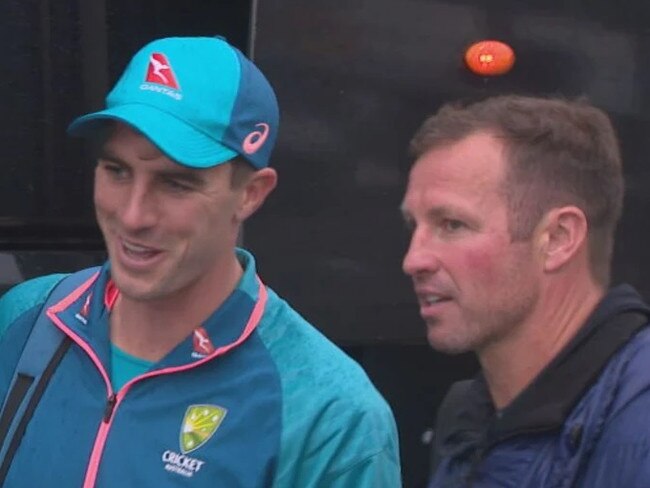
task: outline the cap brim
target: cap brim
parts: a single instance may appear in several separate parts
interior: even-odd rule
[[[144,135],[164,153],[171,159],[185,166],[196,168],[206,168],[216,166],[234,158],[239,154],[170,114],[148,105],[138,104],[124,104],[77,118],[68,126],[68,134],[76,136],[86,136],[98,129],[109,120],[116,120],[127,124]]]

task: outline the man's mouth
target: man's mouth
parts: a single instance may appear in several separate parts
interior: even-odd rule
[[[439,302],[443,300],[444,299],[440,296],[436,295],[426,295],[422,297],[422,301],[427,305],[432,305]]]
[[[431,293],[419,293],[418,297],[420,305],[425,307],[432,306],[437,304],[446,302],[451,300],[451,297],[444,295],[437,294]]]
[[[160,253],[161,251],[157,249],[136,244],[132,243],[122,240],[121,242],[123,250],[127,256],[137,259],[148,259]]]

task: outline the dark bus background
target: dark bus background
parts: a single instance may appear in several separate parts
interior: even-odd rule
[[[0,3],[0,40],[3,48],[0,72],[2,177],[0,183],[0,291],[34,275],[75,269],[102,261],[105,253],[93,217],[91,198],[93,164],[83,143],[66,138],[65,127],[77,115],[100,107],[106,92],[137,48],[156,36],[222,34],[256,60],[277,90],[282,116],[279,142],[273,160],[281,181],[273,197],[245,228],[242,242],[257,255],[261,276],[313,323],[360,361],[392,406],[399,425],[405,487],[421,487],[427,475],[427,432],[443,393],[452,381],[472,374],[477,368],[472,356],[447,357],[429,350],[410,285],[399,267],[408,241],[398,210],[410,161],[406,152],[407,142],[421,121],[447,100],[479,98],[507,92],[585,96],[612,116],[621,138],[627,184],[626,211],[620,228],[614,261],[614,282],[629,281],[648,296],[650,288],[645,252],[650,239],[645,220],[650,208],[645,186],[650,185],[650,166],[646,162],[650,140],[650,1],[636,1],[362,0],[157,1],[107,0],[6,0]],[[461,61],[468,44],[483,39],[500,39],[514,48],[518,59],[511,73],[487,79],[470,73]]]

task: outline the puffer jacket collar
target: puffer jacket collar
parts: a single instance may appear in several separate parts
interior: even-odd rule
[[[480,373],[475,379],[456,383],[451,389],[440,408],[438,416],[434,460],[434,467],[441,458],[462,456],[465,452],[477,450],[483,451],[508,438],[518,435],[547,431],[559,428],[588,388],[594,383],[610,358],[635,334],[646,325],[650,316],[650,308],[630,285],[620,285],[606,294],[579,332],[562,351],[510,405],[498,412],[494,409],[485,380]]]

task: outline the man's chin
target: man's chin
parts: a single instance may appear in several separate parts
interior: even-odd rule
[[[444,333],[444,331],[440,330],[440,325],[439,324],[432,326],[428,325],[427,336],[428,341],[431,347],[438,352],[451,355],[462,354],[474,350],[468,342],[456,337],[450,337],[450,335]]]
[[[134,301],[148,301],[158,299],[159,292],[152,284],[150,280],[146,280],[132,276],[119,270],[114,270],[111,277],[116,287],[122,296]]]

